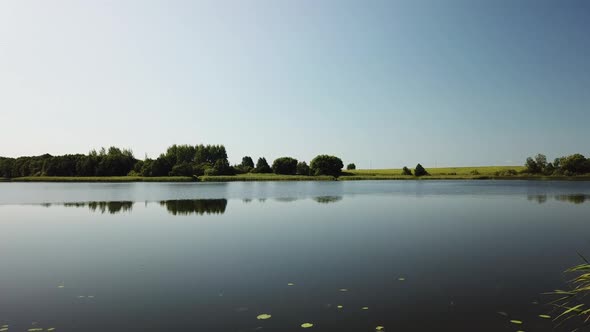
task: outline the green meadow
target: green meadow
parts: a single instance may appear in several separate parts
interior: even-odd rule
[[[524,166],[480,166],[476,167],[453,167],[431,168],[426,168],[429,174],[428,176],[418,177],[410,175],[402,175],[402,169],[369,169],[349,170],[345,171],[345,176],[342,177],[343,180],[352,180],[389,179],[393,180],[397,179],[401,180],[422,179],[477,179],[500,178],[522,178],[520,172],[524,170]],[[517,174],[509,174],[514,171]]]

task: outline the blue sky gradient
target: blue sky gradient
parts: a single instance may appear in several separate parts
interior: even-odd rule
[[[109,145],[132,148],[138,158],[155,157],[171,144],[225,144],[232,164],[240,161],[243,155],[272,159],[287,155],[308,161],[319,153],[335,154],[361,168],[388,168],[421,163],[426,166],[521,165],[527,156],[543,151],[550,158],[577,152],[590,155],[590,2],[582,0],[553,1],[529,0],[375,1],[309,0],[287,1],[41,1],[16,0],[0,2],[0,156],[77,153]]]

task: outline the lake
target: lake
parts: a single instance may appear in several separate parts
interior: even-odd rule
[[[590,255],[590,182],[529,181],[476,181],[239,182],[235,183],[0,183],[0,326],[9,325],[9,331],[54,328],[59,331],[299,331],[304,323],[314,324],[310,331],[375,331],[381,325],[384,331],[552,331],[555,323],[537,316],[554,312],[547,303],[555,298],[541,293],[565,287],[565,269],[582,261],[577,252]],[[271,319],[256,319],[260,314],[271,314]],[[509,320],[523,321],[519,326]]]

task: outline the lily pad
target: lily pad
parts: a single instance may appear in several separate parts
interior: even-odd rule
[[[310,323],[305,323],[301,324],[301,327],[304,328],[310,328],[314,326],[314,324]]]
[[[338,305],[337,308],[339,309],[343,309],[343,306],[342,305]]]
[[[374,329],[376,329],[376,331],[383,331],[384,330],[384,326],[378,326]]]
[[[370,308],[368,307],[364,306],[366,307],[362,307],[361,310],[367,310]]]
[[[520,324],[524,323],[522,321],[518,320],[510,320],[511,323],[520,325]]]
[[[260,320],[266,320],[271,318],[272,316],[269,314],[261,314],[257,316],[257,319]]]
[[[294,286],[296,284],[292,283],[289,283],[286,285],[290,286]]]

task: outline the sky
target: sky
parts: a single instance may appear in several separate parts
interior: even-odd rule
[[[87,1],[5,0],[0,2],[0,156],[82,153],[105,146],[130,147],[138,158],[156,157],[171,144],[224,144],[231,163],[239,163],[243,155],[272,159],[288,155],[308,162],[318,153],[340,156],[345,163],[354,162],[358,168],[390,168],[419,163],[428,166],[522,165],[526,157],[542,151],[549,159],[578,152],[590,156],[590,2],[583,0],[467,0],[431,1],[261,0],[163,1],[137,0]]]

